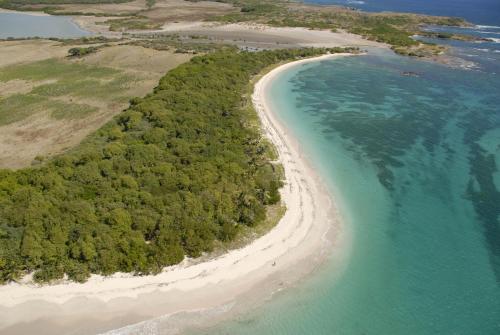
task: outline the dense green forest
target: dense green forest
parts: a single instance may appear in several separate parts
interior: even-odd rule
[[[33,167],[16,171],[0,170],[0,281],[5,283],[35,270],[35,280],[44,282],[68,276],[72,280],[85,281],[91,273],[109,274],[119,271],[143,274],[159,272],[164,266],[179,263],[186,255],[194,257],[211,250],[216,241],[230,241],[238,235],[239,227],[257,225],[266,218],[266,205],[277,203],[280,199],[278,190],[282,183],[279,169],[271,163],[272,153],[270,146],[261,136],[258,120],[247,95],[250,79],[268,66],[287,60],[324,53],[326,49],[311,49],[268,51],[252,53],[230,49],[196,57],[165,75],[153,93],[143,98],[132,99],[130,108],[120,114],[73,150]]]

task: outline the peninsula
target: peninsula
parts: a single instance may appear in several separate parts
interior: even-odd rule
[[[0,42],[0,312],[0,334],[95,334],[166,315],[175,323],[172,334],[199,324],[213,324],[255,306],[275,292],[288,287],[316,269],[328,256],[342,265],[350,246],[350,230],[344,226],[333,200],[291,134],[272,111],[265,95],[269,84],[284,70],[322,59],[353,56],[368,48],[390,49],[404,56],[439,58],[447,48],[413,39],[414,34],[432,36],[422,30],[425,24],[468,26],[463,19],[399,13],[371,14],[335,6],[317,6],[270,0],[217,1],[147,0],[126,1],[42,0],[0,0],[5,13],[42,13],[67,16],[94,36],[75,38],[10,38]],[[445,37],[472,41],[467,35],[449,35]]]

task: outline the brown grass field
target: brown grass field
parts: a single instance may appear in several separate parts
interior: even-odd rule
[[[90,133],[100,127],[112,117],[127,107],[130,98],[147,94],[157,85],[158,81],[167,71],[188,60],[190,55],[131,46],[111,45],[83,58],[71,59],[66,58],[69,47],[56,42],[40,40],[31,41],[12,41],[0,42],[0,168],[19,168],[31,165],[35,158],[45,157],[57,154],[74,146]]]

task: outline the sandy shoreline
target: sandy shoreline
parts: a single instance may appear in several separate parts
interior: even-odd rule
[[[270,109],[265,96],[266,88],[279,73],[299,64],[332,57],[342,57],[346,54],[336,54],[298,61],[279,66],[261,78],[255,86],[253,100],[262,123],[263,131],[276,147],[286,175],[286,185],[281,191],[287,211],[275,228],[243,248],[231,251],[214,259],[199,263],[187,260],[180,264],[166,269],[158,275],[138,277],[122,274],[105,277],[94,275],[85,284],[69,283],[40,287],[28,284],[11,284],[0,287],[0,334],[25,334],[35,330],[39,334],[96,334],[164,315],[172,315],[169,320],[157,319],[163,331],[170,326],[168,333],[176,333],[187,327],[199,327],[225,319],[236,313],[260,304],[274,292],[292,285],[315,269],[330,255],[341,261],[348,247],[349,239],[345,229],[341,229],[341,222],[329,194],[316,174],[307,163],[296,141],[278,121]],[[144,324],[127,327],[127,334],[141,334]],[[197,317],[186,317],[190,312]]]
[[[113,32],[109,30],[107,26],[96,24],[105,21],[114,17],[101,17],[78,15],[69,15],[59,16],[51,15],[41,11],[24,11],[12,10],[0,8],[0,13],[22,14],[26,15],[47,17],[49,16],[60,17],[64,17],[69,18],[70,22],[76,26],[79,29],[83,31],[92,35],[100,35],[111,38],[120,37],[123,35],[119,32]]]
[[[110,31],[108,25],[102,24],[106,21],[114,18],[112,17],[102,16],[98,17],[94,16],[72,15],[73,16],[68,16],[73,24],[74,24],[80,29],[89,33],[93,36],[101,36],[109,38],[120,38],[124,35],[120,32]]]
[[[346,46],[369,47],[388,47],[381,43],[367,40],[358,35],[352,34],[345,31],[332,32],[331,30],[316,30],[299,27],[274,27],[266,25],[254,23],[231,23],[231,24],[208,22],[178,22],[178,23],[166,23],[160,30],[152,31],[149,33],[175,33],[187,35],[200,35],[209,37],[214,41],[236,45],[242,47],[251,47],[269,49],[277,49],[297,47],[331,47]]]
[[[48,14],[43,12],[33,11],[19,11],[0,8],[0,13],[9,13],[24,14],[34,16],[51,16]]]

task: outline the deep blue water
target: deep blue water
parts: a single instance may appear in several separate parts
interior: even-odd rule
[[[323,4],[334,4],[357,8],[364,11],[377,12],[385,11],[402,12],[408,12],[434,15],[462,17],[475,24],[488,25],[496,25],[500,26],[500,1],[496,0],[305,0],[304,2]]]
[[[90,35],[90,33],[81,29],[67,17],[62,16],[34,15],[23,13],[12,13],[0,13],[0,39],[13,38],[43,37],[47,38],[51,37],[64,38],[76,38]]]
[[[449,53],[474,63],[470,65],[477,70],[493,73],[500,73],[500,0],[306,0],[304,2],[320,4],[333,4],[354,7],[364,11],[375,12],[389,11],[418,13],[431,15],[454,16],[465,18],[476,26],[471,28],[445,27],[429,27],[429,30],[461,33],[491,39],[491,42],[470,43],[466,42],[429,39],[424,39],[431,42],[449,45],[455,48]]]

